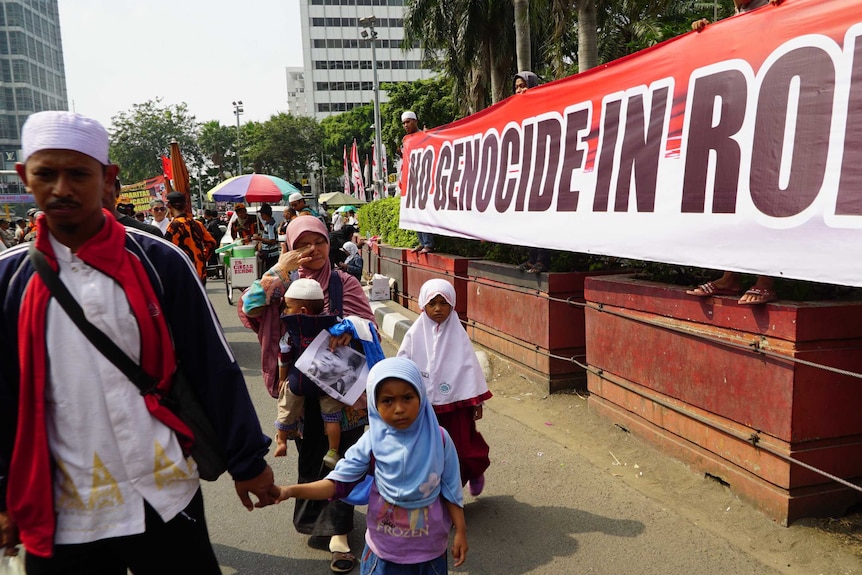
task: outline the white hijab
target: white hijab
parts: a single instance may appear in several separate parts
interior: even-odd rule
[[[423,284],[419,296],[419,304],[423,311],[405,335],[397,355],[413,360],[420,369],[431,405],[446,405],[474,398],[488,392],[488,386],[476,356],[472,343],[463,327],[455,310],[456,294],[453,286],[444,279],[432,279]],[[449,317],[439,325],[424,313],[424,308],[436,295],[442,295],[453,309]]]

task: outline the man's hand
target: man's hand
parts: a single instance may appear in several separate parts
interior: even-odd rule
[[[5,547],[4,556],[15,556],[18,552],[17,546],[20,542],[19,536],[16,523],[12,519],[7,512],[0,512],[0,547]]]
[[[242,481],[235,481],[235,489],[243,505],[251,512],[254,508],[261,508],[276,503],[281,491],[274,483],[274,475],[272,469],[267,465],[263,472],[253,479]],[[258,501],[253,503],[249,495],[253,494],[257,497]]]

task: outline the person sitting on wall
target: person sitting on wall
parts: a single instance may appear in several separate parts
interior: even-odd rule
[[[736,296],[742,294],[737,303],[745,305],[754,305],[767,303],[777,299],[777,294],[774,288],[774,278],[762,275],[758,276],[755,285],[743,292],[740,274],[736,272],[724,271],[722,276],[716,280],[707,282],[687,291],[686,294],[698,297],[706,297],[722,295],[729,295]],[[746,13],[769,4],[776,5],[780,4],[781,0],[734,0],[736,14]],[[699,32],[704,30],[709,23],[709,19],[702,19],[692,23],[692,29]]]

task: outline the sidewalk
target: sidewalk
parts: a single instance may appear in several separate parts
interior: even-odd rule
[[[762,564],[783,573],[862,573],[862,515],[858,513],[841,519],[805,519],[787,527],[780,526],[735,495],[731,488],[694,471],[618,426],[592,412],[587,397],[571,392],[550,394],[537,382],[531,381],[505,359],[488,350],[476,349],[494,397],[487,404],[488,410],[524,425],[545,436],[548,450],[560,451],[563,458],[584,459],[595,468],[597,473],[608,475],[634,489],[676,515],[691,523],[692,528],[707,530],[712,537],[725,541]],[[390,300],[370,302],[381,336],[396,349],[418,315]],[[497,451],[492,459],[498,460],[508,456]]]

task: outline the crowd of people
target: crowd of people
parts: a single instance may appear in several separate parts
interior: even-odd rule
[[[171,192],[148,203],[148,219],[120,192],[119,167],[109,161],[109,134],[97,121],[73,112],[49,111],[32,114],[22,128],[22,160],[15,169],[37,205],[18,221],[0,220],[0,346],[13,359],[0,365],[0,545],[8,555],[24,545],[26,573],[162,573],[169,559],[172,572],[221,573],[209,536],[197,465],[189,450],[195,439],[183,422],[161,402],[181,368],[218,432],[240,503],[250,511],[294,499],[293,524],[297,532],[326,540],[333,573],[351,572],[360,561],[362,573],[446,573],[450,548],[455,567],[464,563],[468,550],[463,488],[476,498],[483,493],[491,449],[476,426],[491,392],[456,310],[456,291],[446,279],[430,279],[422,285],[418,301],[421,311],[393,358],[383,358],[372,308],[362,287],[362,240],[355,211],[315,211],[300,192],[291,195],[278,223],[266,203],[252,217],[243,203],[234,204],[229,232],[236,241],[256,245],[262,273],[242,295],[236,310],[243,324],[257,334],[264,385],[273,399],[273,433],[264,432],[241,370],[205,292],[206,274],[229,221],[210,208],[196,220],[183,193]],[[153,392],[144,394],[83,331],[83,321],[113,341],[152,382]],[[367,483],[367,537],[359,562],[347,540],[354,526],[355,491]],[[297,484],[279,486],[267,461],[273,435],[276,457],[288,456],[291,442],[296,451]],[[60,277],[85,317],[75,317],[55,303],[40,258]],[[697,297],[740,292],[739,281],[728,274],[689,292]],[[549,252],[535,248],[521,271],[547,273]],[[301,371],[296,363],[320,334],[327,341],[308,369]],[[536,74],[526,71],[514,75],[513,88],[517,95],[538,85]],[[360,399],[349,405],[341,401],[361,373],[367,376]],[[415,253],[434,252],[433,234],[421,231]],[[419,131],[417,114],[406,110],[401,117],[407,135]],[[770,286],[759,291],[760,301],[775,299]]]

